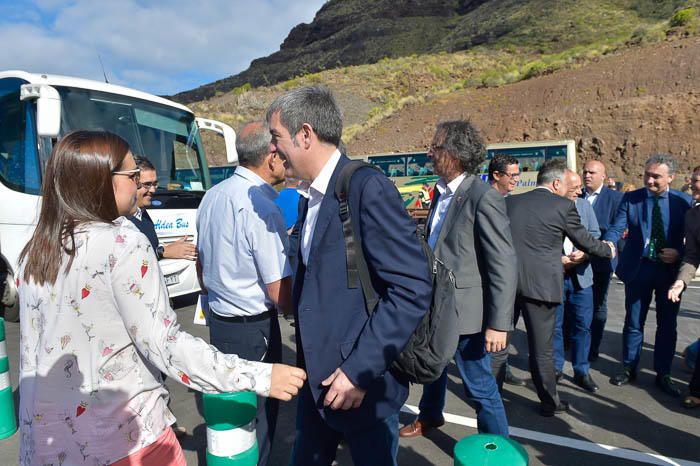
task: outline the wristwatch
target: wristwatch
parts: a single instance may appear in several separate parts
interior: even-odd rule
[[[160,260],[164,258],[164,246],[161,244],[159,244],[156,249],[156,253],[158,260]]]

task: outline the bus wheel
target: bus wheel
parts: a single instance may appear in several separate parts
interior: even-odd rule
[[[4,319],[9,322],[19,322],[19,300],[17,295],[17,291],[12,273],[5,273],[3,279],[3,283],[0,283],[0,308],[3,312]]]

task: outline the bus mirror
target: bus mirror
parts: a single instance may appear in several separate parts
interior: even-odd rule
[[[39,137],[49,137],[53,138],[58,137],[60,131],[61,115],[61,100],[58,91],[53,87],[43,84],[25,84],[21,86],[20,101],[36,99],[37,103],[36,107],[37,133]]]
[[[211,130],[224,137],[227,161],[230,164],[237,164],[238,160],[238,155],[236,149],[236,135],[234,130],[228,125],[219,121],[201,118],[196,118],[197,124],[200,130]]]

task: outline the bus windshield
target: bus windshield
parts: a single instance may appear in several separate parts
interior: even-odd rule
[[[209,177],[198,131],[193,114],[180,109],[126,96],[79,88],[55,86],[62,99],[61,137],[74,129],[99,129],[115,133],[125,139],[129,144],[134,155],[146,156],[156,168],[160,186],[158,190],[164,194],[168,191],[203,191],[209,187]]]

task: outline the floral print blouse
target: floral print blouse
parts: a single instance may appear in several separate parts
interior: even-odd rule
[[[202,340],[180,330],[176,315],[169,305],[167,290],[156,257],[148,240],[131,222],[121,217],[112,224],[91,223],[81,228],[75,237],[76,256],[66,272],[67,254],[54,285],[39,286],[32,281],[25,284],[21,267],[18,283],[21,307],[20,416],[21,439],[19,460],[22,465],[107,465],[153,443],[175,420],[167,405],[169,395],[160,376],[161,371],[185,385],[202,392],[253,391],[262,396],[269,395],[271,364],[243,360],[234,355],[223,354]]]

